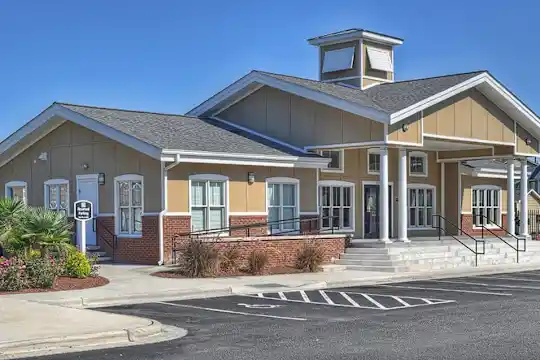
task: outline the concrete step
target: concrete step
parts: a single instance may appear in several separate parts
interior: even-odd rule
[[[362,271],[381,272],[390,272],[394,273],[405,272],[411,271],[409,269],[405,267],[387,266],[371,266],[353,265],[349,265],[345,268],[348,270]]]
[[[107,253],[103,251],[87,251],[87,254],[99,256],[97,257],[103,257],[107,255]]]
[[[97,260],[98,263],[112,262],[112,257],[104,256],[102,257],[98,257]]]
[[[86,247],[87,251],[96,251],[100,250],[100,246],[98,245],[89,245]]]

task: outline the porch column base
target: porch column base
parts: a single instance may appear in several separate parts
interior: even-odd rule
[[[411,241],[410,239],[406,238],[401,238],[397,240],[397,241],[405,243],[410,243]]]
[[[381,238],[377,240],[382,243],[391,243],[394,242],[389,239],[387,237],[386,239]]]

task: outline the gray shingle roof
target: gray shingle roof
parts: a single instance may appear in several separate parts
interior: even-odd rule
[[[319,157],[319,155],[301,152],[238,129],[218,121],[210,119],[178,115],[115,109],[58,103],[58,105],[78,113],[161,149],[166,149],[241,154],[278,156]]]
[[[363,91],[366,96],[373,102],[388,112],[393,113],[399,111],[417,103],[427,98],[483,73],[484,71],[477,71],[475,72],[465,73],[413,80],[382,84],[368,88]]]
[[[403,39],[385,34],[365,29],[359,28],[350,28],[352,29],[348,29],[335,32],[322,35],[312,38],[308,39],[308,41],[311,41],[320,39],[324,39],[329,37],[348,34],[360,32],[366,32],[392,38],[403,41]]]

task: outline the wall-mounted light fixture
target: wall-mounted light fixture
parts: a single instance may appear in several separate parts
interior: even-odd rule
[[[48,155],[48,153],[46,152],[42,152],[38,157],[39,160],[43,161],[47,161]]]
[[[402,127],[402,131],[404,132],[408,131],[408,124],[403,124]]]
[[[248,184],[252,185],[255,181],[255,173],[253,172],[248,172]]]
[[[531,139],[527,137],[525,140],[526,144],[529,145],[533,142],[532,141]]]
[[[105,174],[103,173],[99,173],[98,176],[98,184],[100,185],[104,185],[105,183]]]
[[[85,170],[87,170],[89,167],[90,166],[86,163],[84,163],[80,166]]]

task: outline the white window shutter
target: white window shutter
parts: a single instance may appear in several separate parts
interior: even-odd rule
[[[324,53],[323,66],[322,72],[325,73],[336,71],[345,70],[351,69],[353,66],[355,47],[349,47],[347,48],[327,51]]]
[[[393,72],[393,66],[390,51],[371,47],[367,47],[367,51],[371,69],[389,72]]]

